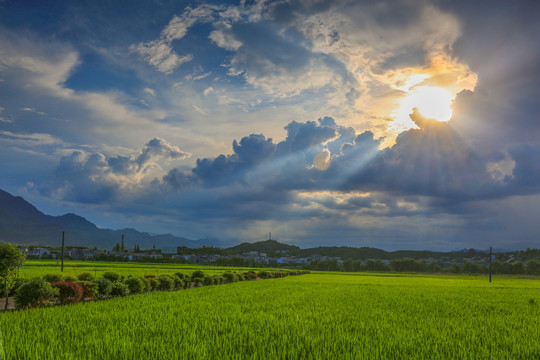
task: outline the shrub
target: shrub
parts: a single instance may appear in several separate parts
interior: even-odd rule
[[[152,290],[152,287],[149,279],[145,277],[140,278],[143,282],[145,285],[145,290],[143,291],[147,291],[147,292]]]
[[[172,277],[174,284],[174,289],[179,290],[177,289],[182,289],[184,286],[184,279],[179,277],[175,275]]]
[[[149,274],[147,275],[143,276],[146,278],[156,278],[156,275]]]
[[[186,277],[184,280],[184,287],[185,289],[189,289],[190,288],[192,283],[191,279]]]
[[[150,283],[151,289],[150,288],[151,292],[153,290],[157,290],[159,286],[159,283],[157,279],[155,278],[148,278],[148,279]]]
[[[268,279],[268,278],[272,277],[270,272],[265,271],[261,271],[260,273],[259,271],[258,277],[262,279]]]
[[[205,286],[209,286],[214,284],[214,280],[213,280],[214,278],[210,276],[206,275],[203,279],[203,283]]]
[[[194,271],[191,275],[191,279],[200,278],[204,278],[205,275],[203,271],[199,270]]]
[[[96,283],[98,295],[102,297],[106,297],[106,296],[110,295],[112,288],[112,282],[109,280],[105,278],[99,278],[94,281]]]
[[[129,290],[128,285],[122,282],[118,281],[112,283],[112,286],[110,294],[113,297],[123,297],[128,295],[129,294]]]
[[[106,272],[103,274],[103,278],[107,279],[112,282],[116,282],[121,280],[121,276],[117,273],[113,272]]]
[[[89,272],[85,272],[78,275],[78,280],[83,281],[90,281],[94,280],[94,276],[90,273]]]
[[[58,297],[59,303],[63,305],[66,304],[74,304],[79,302],[82,298],[83,293],[83,289],[81,285],[75,282],[65,281],[60,282],[55,282],[51,284],[51,288],[58,289]]]
[[[174,275],[181,279],[185,279],[189,277],[183,273],[179,272],[175,273]]]
[[[62,281],[69,282],[76,282],[77,280],[77,279],[71,276],[68,276],[64,277]]]
[[[44,280],[50,283],[55,282],[59,282],[63,280],[62,276],[57,274],[47,274],[43,276],[43,278]]]
[[[174,289],[174,281],[171,276],[166,275],[162,275],[157,277],[158,285],[158,290],[165,291],[170,291]]]
[[[231,272],[226,272],[223,274],[223,278],[224,277],[226,282],[229,283],[236,282],[237,280],[237,275]]]
[[[8,292],[8,296],[14,296],[14,295],[19,287],[28,282],[28,280],[24,278],[16,278],[13,283],[11,288],[10,288]]]
[[[98,288],[97,284],[93,281],[79,281],[78,283],[80,284],[83,289],[83,293],[82,295],[83,301],[88,298],[91,299],[95,299],[95,298],[98,294]]]
[[[244,276],[246,280],[256,280],[257,278],[257,274],[254,272],[251,271],[249,272],[244,273]]]
[[[204,280],[204,278],[193,278],[192,281],[195,285],[195,286],[199,286],[199,283],[202,287]]]
[[[33,278],[28,282],[20,286],[16,292],[14,298],[17,308],[36,307],[47,305],[54,297],[58,292],[57,290],[53,289],[48,282],[41,278]]]
[[[146,285],[144,281],[140,278],[136,277],[131,277],[127,279],[123,282],[129,287],[129,292],[135,294],[143,292],[146,290]]]

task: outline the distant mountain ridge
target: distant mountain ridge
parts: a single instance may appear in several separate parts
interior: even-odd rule
[[[251,243],[246,242],[227,248],[223,247],[224,243],[216,239],[193,240],[168,234],[151,234],[130,228],[126,228],[118,230],[101,229],[83,217],[72,213],[56,216],[46,215],[21,197],[12,195],[6,191],[0,190],[0,242],[11,242],[22,245],[60,246],[62,230],[66,232],[66,245],[77,246],[96,247],[100,249],[110,249],[121,240],[123,234],[125,238],[125,246],[130,249],[136,243],[143,249],[172,247],[183,246],[190,248],[200,248],[204,245],[209,245],[215,248],[200,249],[194,252],[233,254],[239,254],[251,252],[282,254],[286,256],[308,257],[315,254],[325,256],[365,260],[370,259],[384,259],[411,258],[415,259],[451,257],[451,258],[462,257],[464,253],[482,255],[486,255],[486,250],[464,249],[450,252],[409,250],[387,251],[381,249],[368,247],[328,246],[322,246],[310,248],[301,248],[297,246],[281,243],[275,240],[268,240]]]
[[[46,215],[21,197],[12,195],[6,191],[0,190],[0,242],[11,242],[22,245],[60,246],[61,240],[61,232],[66,231],[66,245],[94,247],[109,249],[121,241],[121,235],[125,235],[125,247],[132,247],[136,243],[142,248],[151,248],[155,245],[159,248],[167,247],[186,246],[191,248],[206,245],[218,245],[220,241],[210,240],[193,240],[168,234],[151,234],[127,228],[119,230],[101,229],[83,217],[70,213],[59,216]]]

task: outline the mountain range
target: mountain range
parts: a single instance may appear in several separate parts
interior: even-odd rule
[[[125,239],[125,246],[129,248],[137,244],[142,248],[152,248],[154,245],[158,248],[184,246],[195,248],[205,245],[219,246],[223,244],[217,240],[193,240],[168,234],[151,234],[128,228],[118,230],[104,229],[99,228],[94,224],[83,217],[72,213],[59,216],[46,215],[21,197],[12,195],[6,191],[0,190],[0,242],[11,242],[22,245],[60,246],[63,230],[65,233],[65,245],[95,247],[102,249],[110,249],[116,244],[120,242],[123,234]]]

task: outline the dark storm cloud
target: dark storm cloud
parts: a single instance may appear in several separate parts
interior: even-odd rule
[[[103,155],[97,153],[87,156],[80,151],[75,151],[70,155],[62,157],[55,171],[55,184],[40,186],[39,190],[42,194],[52,196],[59,196],[64,200],[85,203],[100,203],[111,199],[118,190],[118,185],[112,181],[108,180],[104,177],[107,171],[107,163]]]

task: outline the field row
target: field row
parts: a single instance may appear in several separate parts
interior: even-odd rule
[[[190,275],[193,271],[203,269],[205,273],[219,275],[229,271],[258,271],[269,270],[266,268],[244,268],[204,266],[177,264],[169,264],[163,263],[157,264],[129,262],[109,262],[87,261],[77,261],[69,260],[64,262],[64,270],[62,273],[60,262],[53,260],[27,260],[24,265],[20,270],[20,277],[26,278],[39,277],[48,274],[57,274],[65,276],[78,277],[81,273],[90,272],[96,278],[102,276],[104,272],[112,271],[124,276],[167,275],[171,275],[177,272],[183,272]]]

